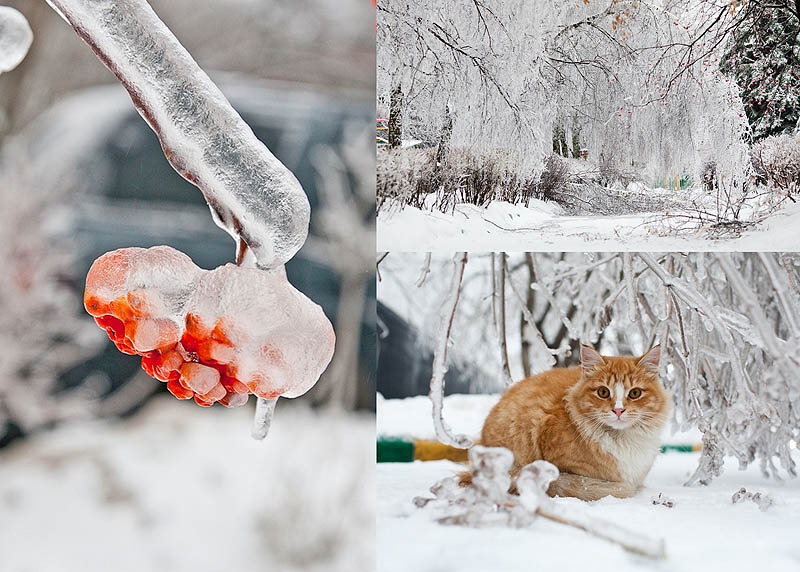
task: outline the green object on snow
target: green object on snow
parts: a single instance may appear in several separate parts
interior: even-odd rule
[[[664,453],[668,451],[681,452],[690,452],[699,451],[701,447],[700,445],[661,445],[661,452]]]
[[[377,462],[412,462],[414,459],[414,442],[398,439],[390,439],[382,440],[377,441]]]

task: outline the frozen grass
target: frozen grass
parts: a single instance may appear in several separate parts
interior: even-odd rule
[[[41,435],[0,454],[0,550],[3,572],[183,571],[216,570],[256,571],[335,570],[371,570],[374,565],[374,417],[337,412],[315,412],[286,400],[277,410],[278,421],[266,442],[256,442],[249,435],[251,408],[205,410],[164,396],[132,419],[121,422],[78,423]]]

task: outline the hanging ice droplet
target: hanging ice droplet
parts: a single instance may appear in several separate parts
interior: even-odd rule
[[[5,6],[0,6],[0,73],[8,72],[16,68],[24,59],[33,41],[33,33],[25,16],[16,9]]]

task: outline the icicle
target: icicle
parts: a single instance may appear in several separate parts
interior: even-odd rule
[[[252,437],[257,440],[263,440],[268,434],[278,398],[270,399],[258,398],[256,405],[256,410],[254,418],[252,433]]]

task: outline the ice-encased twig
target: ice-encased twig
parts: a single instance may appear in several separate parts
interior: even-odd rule
[[[598,538],[617,544],[629,552],[655,559],[662,559],[666,557],[664,540],[647,537],[629,529],[626,529],[608,521],[592,518],[583,513],[568,507],[549,502],[537,508],[537,514],[550,520],[580,529]]]
[[[166,157],[178,173],[200,189],[209,205],[215,222],[238,241],[243,240],[254,253],[261,268],[272,268],[289,260],[302,246],[307,236],[310,213],[309,203],[297,179],[257,138],[220,91],[144,0],[48,0],[123,84],[139,112],[159,137]]]
[[[268,434],[273,416],[278,397],[271,399],[258,398],[256,405],[256,410],[254,418],[253,427],[251,434],[254,439],[263,440]]]
[[[466,252],[457,252],[453,258],[454,269],[447,295],[442,304],[440,312],[440,327],[435,348],[429,396],[432,402],[433,420],[436,436],[442,443],[461,448],[468,448],[473,445],[471,439],[465,435],[454,435],[443,417],[444,377],[447,370],[447,351],[450,338],[450,334],[460,294],[464,271],[468,256]]]
[[[500,447],[488,447],[477,445],[471,448],[468,456],[473,480],[467,487],[458,486],[458,477],[447,477],[430,488],[436,499],[416,497],[413,504],[421,508],[432,509],[438,513],[437,523],[478,527],[491,526],[507,526],[523,528],[533,525],[537,516],[582,530],[591,535],[618,545],[630,552],[655,559],[665,559],[665,545],[663,539],[655,539],[607,521],[594,518],[581,508],[568,506],[556,502],[548,496],[547,491],[551,483],[559,477],[559,471],[556,466],[544,460],[538,460],[523,467],[513,479],[509,473],[513,463],[514,457],[510,450]],[[519,494],[510,494],[509,489],[512,484]]]
[[[252,438],[258,440],[264,440],[269,432],[276,405],[279,397],[268,399],[257,397],[256,406],[251,433]],[[253,253],[246,245],[240,241],[237,244],[236,260],[238,265],[245,267],[255,267],[257,262]]]
[[[513,382],[510,369],[507,345],[505,311],[506,302],[505,299],[505,277],[506,271],[505,266],[506,254],[503,252],[499,253],[492,253],[492,297],[493,319],[497,335],[503,374],[506,384],[510,386]],[[500,262],[498,266],[496,262],[499,258]]]
[[[33,41],[33,33],[25,16],[16,9],[5,6],[0,6],[0,74],[13,70],[23,61]]]
[[[504,261],[506,271],[508,275],[508,282],[519,303],[519,307],[527,324],[534,336],[534,340],[539,347],[541,352],[549,355],[545,364],[549,368],[555,367],[556,362],[555,354],[556,356],[559,350],[551,350],[538,327],[534,318],[531,312],[528,308],[520,292],[514,283],[513,277],[508,266],[508,262],[506,258]]]

